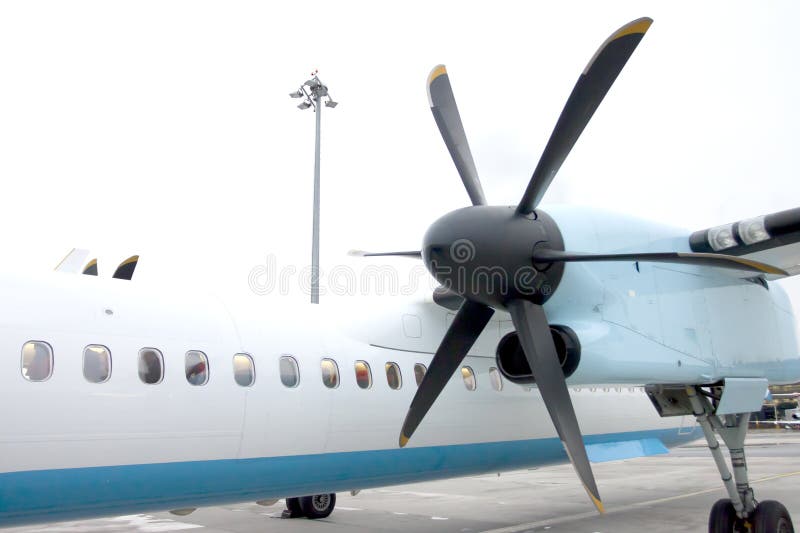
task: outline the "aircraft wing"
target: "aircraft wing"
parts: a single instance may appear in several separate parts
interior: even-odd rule
[[[781,268],[791,275],[800,274],[800,207],[788,210],[743,220],[694,232],[690,237],[690,249],[695,252],[718,253],[744,257]],[[781,276],[767,274],[766,279],[777,279]]]

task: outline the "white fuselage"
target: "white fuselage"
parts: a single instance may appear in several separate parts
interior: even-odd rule
[[[500,392],[491,386],[489,374],[498,340],[512,328],[507,314],[497,313],[464,362],[476,374],[477,388],[470,392],[457,372],[405,450],[396,448],[399,430],[416,388],[414,364],[428,364],[454,313],[432,303],[399,297],[377,310],[346,298],[328,299],[320,306],[288,306],[266,298],[249,308],[235,307],[205,294],[156,291],[130,281],[54,273],[44,276],[0,276],[0,404],[0,525],[339,491],[566,461],[565,455],[538,392],[506,381]],[[729,375],[757,376],[784,383],[800,379],[794,317],[779,289],[705,275],[693,268],[643,266],[633,275],[629,263],[606,265],[569,265],[557,293],[545,307],[550,323],[570,325],[582,341],[581,365],[568,383],[586,443],[657,439],[668,446],[697,437],[692,420],[658,417],[641,386],[648,383],[708,383]],[[53,347],[53,376],[42,382],[27,381],[21,373],[21,347],[28,341],[43,341]],[[111,378],[105,383],[88,383],[82,371],[84,347],[93,344],[107,346],[112,356]],[[138,376],[138,352],[153,347],[164,353],[164,378],[159,384],[145,385]],[[209,383],[196,387],[187,381],[183,359],[188,350],[200,350],[208,356]],[[570,227],[594,222],[563,217],[559,221],[569,249],[615,249],[596,232],[589,232],[595,241],[570,244]],[[246,352],[255,362],[255,383],[247,388],[236,384],[233,374],[233,355]],[[290,389],[280,382],[279,358],[290,354],[299,364],[300,385]],[[338,388],[327,388],[322,381],[320,363],[325,357],[336,361],[340,376]],[[373,374],[371,389],[356,386],[355,361],[367,361]],[[388,384],[384,366],[390,361],[400,366],[403,385],[395,391]],[[772,337],[749,338],[750,326],[773,330]],[[737,311],[731,307],[738,298],[749,298],[749,308]]]

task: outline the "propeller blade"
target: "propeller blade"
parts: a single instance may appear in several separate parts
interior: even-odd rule
[[[651,18],[640,18],[629,23],[619,29],[606,40],[592,58],[576,83],[571,94],[566,103],[524,194],[517,208],[517,213],[524,215],[531,213],[538,205],[556,174],[601,102],[635,49],[652,23]]]
[[[451,377],[463,360],[495,312],[492,308],[482,304],[465,300],[440,344],[411,403],[403,425],[399,439],[399,447],[404,447]]]
[[[98,276],[98,266],[96,258],[89,261],[84,267],[82,273],[85,275],[89,275]]]
[[[135,270],[138,263],[139,258],[138,254],[130,257],[121,263],[114,272],[113,277],[117,279],[131,280]]]
[[[729,255],[713,253],[668,252],[664,253],[640,253],[606,254],[577,253],[548,249],[534,250],[533,263],[577,262],[604,261],[631,261],[672,263],[714,267],[746,271],[783,276],[789,276],[788,272],[780,268],[753,260]]]
[[[538,388],[552,421],[572,464],[592,501],[600,513],[604,511],[584,444],[581,432],[559,361],[546,316],[542,307],[525,300],[517,299],[509,302],[507,306]]]
[[[430,107],[437,125],[473,205],[486,205],[486,201],[461,120],[445,66],[438,65],[429,73],[427,88]]]
[[[369,257],[390,256],[405,257],[412,258],[421,259],[422,257],[421,251],[409,251],[387,252],[379,252],[375,253],[362,250],[349,250],[348,255],[355,257]]]

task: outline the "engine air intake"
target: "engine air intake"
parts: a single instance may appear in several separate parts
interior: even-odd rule
[[[502,338],[498,344],[496,354],[496,358],[499,369],[505,378],[515,383],[523,385],[531,385],[535,383],[535,378],[522,348],[516,331],[509,333]],[[556,350],[561,368],[565,377],[571,376],[579,366],[581,349],[579,339],[573,330],[567,326],[557,325],[551,325],[550,330]]]

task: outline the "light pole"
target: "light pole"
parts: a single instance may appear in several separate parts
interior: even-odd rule
[[[334,108],[339,104],[332,100],[328,92],[328,88],[319,80],[316,69],[312,74],[312,78],[303,83],[297,91],[290,93],[291,98],[303,98],[303,100],[297,107],[302,110],[313,108],[316,116],[315,156],[313,206],[312,241],[311,282],[311,304],[319,304],[319,251],[320,229],[320,143],[322,98],[326,98],[324,105],[330,108]]]

